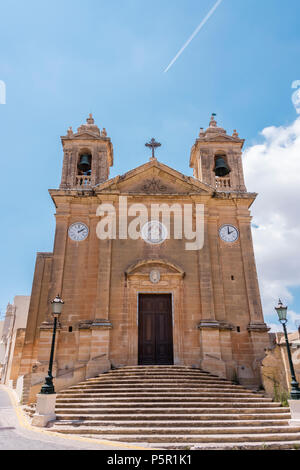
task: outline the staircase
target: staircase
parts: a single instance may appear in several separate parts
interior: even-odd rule
[[[59,393],[56,406],[57,420],[50,430],[57,432],[82,435],[126,443],[145,444],[154,448],[176,449],[259,448],[300,448],[300,427],[289,427],[290,411],[279,403],[275,403],[261,392],[250,391],[227,380],[219,378],[201,370],[180,366],[133,366],[115,370],[79,384]]]

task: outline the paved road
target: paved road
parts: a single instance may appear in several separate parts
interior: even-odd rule
[[[61,438],[47,433],[31,431],[21,426],[11,402],[10,398],[4,387],[0,386],[0,450],[112,450],[127,450],[123,447],[107,446],[81,441],[77,441],[70,439]]]

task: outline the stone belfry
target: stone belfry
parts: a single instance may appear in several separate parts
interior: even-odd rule
[[[66,136],[61,137],[64,153],[64,157],[61,183],[59,189],[89,189],[98,184],[107,180],[109,176],[109,169],[113,164],[113,147],[105,129],[101,131],[95,123],[91,113],[86,124],[82,125],[78,128],[77,133],[73,132],[72,128],[69,128]]]
[[[244,143],[244,139],[240,139],[235,129],[233,135],[229,136],[223,128],[217,126],[215,118],[215,114],[213,114],[208,128],[205,132],[203,128],[201,128],[199,135],[191,151],[190,166],[194,171],[193,173],[194,177],[214,187],[220,191],[231,191],[246,192],[242,163],[242,150]],[[225,169],[228,171],[221,171]]]

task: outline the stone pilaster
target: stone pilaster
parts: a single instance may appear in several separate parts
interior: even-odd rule
[[[203,320],[214,320],[215,316],[213,294],[213,288],[211,272],[211,267],[210,248],[209,244],[208,221],[208,217],[206,213],[205,215],[204,228],[205,232],[204,237],[204,244],[203,249],[198,251],[198,265],[199,271],[200,289],[201,311],[201,316]]]
[[[198,327],[200,334],[201,361],[201,368],[206,371],[218,375],[218,376],[226,378],[226,365],[222,358],[220,336],[220,326],[219,322],[215,321],[201,321]]]
[[[61,212],[56,214],[56,228],[53,259],[49,295],[48,318],[51,318],[51,308],[50,301],[55,298],[57,294],[63,295],[63,284],[64,264],[65,260],[66,246],[68,234],[68,226],[69,216],[65,213]]]
[[[111,276],[112,250],[112,246],[113,240],[109,239],[105,240],[99,240],[99,255],[98,274],[97,289],[96,312],[96,318],[102,318],[109,319],[110,299]],[[98,203],[113,203],[112,199],[104,201]]]
[[[94,320],[90,327],[91,331],[90,344],[90,359],[87,364],[87,368],[86,377],[89,378],[109,370],[111,366],[109,359],[109,351],[110,331],[112,328],[112,324],[108,320],[104,319]]]
[[[219,222],[219,217],[215,215],[211,215],[208,220],[208,226],[209,236],[211,267],[213,287],[213,295],[215,310],[215,318],[220,321],[225,321],[226,319],[225,299],[224,292],[224,283],[222,271],[222,259],[220,251],[219,242],[218,228]]]
[[[261,324],[265,325],[263,315],[258,282],[253,248],[253,244],[251,230],[251,216],[243,216],[239,215],[238,218],[240,234],[240,242],[246,288],[250,322],[249,323],[254,325]]]

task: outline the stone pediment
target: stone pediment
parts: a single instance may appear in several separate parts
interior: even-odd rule
[[[185,195],[199,193],[213,194],[214,188],[191,177],[185,175],[155,160],[154,160],[113,179],[99,185],[94,188],[97,192],[118,192],[126,194],[142,194],[157,195],[161,194],[170,195],[180,194]]]
[[[89,138],[99,139],[100,135],[95,134],[97,133],[89,132],[82,132],[84,133],[80,133],[74,134],[74,139],[91,139]]]
[[[244,140],[237,137],[230,136],[226,134],[220,134],[215,134],[207,135],[203,138],[196,139],[199,141],[210,142],[227,142],[240,143],[244,143]]]
[[[85,140],[98,139],[96,140],[103,139],[103,137],[93,132],[84,131],[86,132],[78,133],[68,136],[63,136],[62,139],[65,140],[78,140],[80,139]]]

